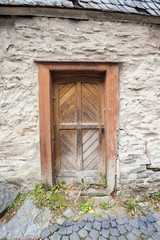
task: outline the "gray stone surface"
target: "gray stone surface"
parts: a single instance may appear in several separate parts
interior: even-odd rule
[[[33,200],[30,198],[28,198],[25,202],[20,208],[17,213],[8,223],[3,226],[4,227],[4,231],[8,239],[18,238],[25,237],[31,234],[35,234],[40,232],[40,231],[48,226],[50,221],[52,217],[51,211],[50,210],[46,208],[40,209],[34,206]],[[48,230],[43,230],[46,231]]]
[[[110,232],[112,236],[119,236],[119,231],[115,228],[110,228]]]
[[[78,232],[75,232],[70,235],[70,240],[79,240],[80,239],[78,234],[76,233]]]
[[[52,234],[59,229],[59,225],[57,224],[53,224],[49,229]]]
[[[138,222],[136,220],[132,219],[129,220],[129,225],[131,225],[133,227],[138,228]]]
[[[110,225],[109,221],[102,221],[102,228],[108,229],[110,226]]]
[[[68,236],[64,236],[63,235],[62,240],[69,240],[69,237]]]
[[[16,197],[17,192],[14,190],[7,189],[7,187],[3,186],[5,185],[0,184],[0,218],[2,214],[15,199]]]
[[[132,231],[132,233],[136,235],[136,236],[140,236],[141,235],[141,231],[139,229],[135,228],[133,228]]]
[[[136,240],[137,238],[134,234],[130,232],[130,233],[126,235],[127,239],[130,240]]]
[[[118,226],[117,228],[121,235],[122,234],[123,234],[127,232],[126,228],[122,225]]]
[[[146,217],[147,220],[151,223],[155,222],[155,220],[152,214],[148,214]]]
[[[96,220],[93,224],[93,228],[99,231],[100,231],[101,227],[101,223],[97,221]]]
[[[56,233],[53,234],[50,238],[50,240],[61,240],[61,235],[56,232]]]
[[[92,214],[88,216],[88,221],[93,222],[94,220],[94,214],[93,216]]]
[[[45,229],[41,232],[40,237],[43,239],[49,236],[50,234],[50,232],[48,228]],[[30,235],[32,233],[31,231]],[[29,234],[28,233],[28,235],[29,235]]]
[[[85,226],[83,227],[88,231],[90,231],[93,225],[92,222],[87,222]]]
[[[127,240],[125,236],[124,235],[120,235],[122,236],[118,237],[118,240]]]
[[[103,237],[108,238],[110,231],[105,229],[101,229],[103,230],[101,232]]]
[[[88,233],[83,227],[78,233],[81,238],[86,238],[88,235]]]
[[[69,208],[63,213],[63,215],[64,217],[69,218],[73,217],[74,215],[73,211]]]
[[[99,236],[99,231],[98,231],[94,229],[93,228],[90,232],[89,236],[94,240],[97,240]]]
[[[79,228],[83,228],[85,224],[81,219],[78,223]]]
[[[7,224],[0,224],[0,237],[3,238],[7,235],[7,239],[19,238],[23,236],[29,237],[41,231],[40,236],[42,240],[82,240],[80,239],[91,240],[89,239],[96,240],[113,239],[120,240],[135,240],[140,238],[145,239],[160,240],[160,223],[158,215],[155,219],[152,214],[148,214],[146,210],[145,211],[146,216],[134,217],[129,217],[124,213],[120,212],[115,215],[112,215],[108,218],[93,218],[91,219],[95,221],[88,221],[90,220],[88,215],[84,215],[83,219],[78,222],[74,223],[72,219],[65,221],[62,226],[56,223],[49,227],[48,225],[42,230],[36,221],[29,221],[29,224],[24,226],[16,220],[20,218],[24,220],[24,207],[18,211],[21,211],[17,213],[18,217],[12,219],[11,218],[9,228]],[[40,210],[36,208],[32,208],[33,202],[31,199],[28,199],[24,205],[28,208],[33,210],[32,214],[36,220],[39,216],[39,212]],[[38,235],[35,235],[34,239],[38,239]],[[100,220],[102,219],[111,219],[109,220]],[[28,221],[30,215],[29,212]],[[25,213],[25,218],[27,217]],[[125,219],[123,218],[125,215]],[[138,226],[137,228],[134,226]],[[26,208],[25,211],[26,214]],[[129,224],[127,222],[128,220]]]
[[[77,224],[73,226],[73,232],[76,232],[80,230],[78,229],[80,229],[78,225]]]

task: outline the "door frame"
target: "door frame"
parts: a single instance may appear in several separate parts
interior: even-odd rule
[[[65,70],[74,71],[98,71],[105,72],[104,87],[105,94],[104,95],[104,126],[105,130],[104,134],[105,148],[105,171],[107,182],[107,190],[109,193],[114,191],[115,186],[116,168],[116,148],[117,138],[118,116],[118,63],[104,63],[82,62],[76,62],[72,63],[66,62],[38,62],[38,69],[39,91],[39,115],[40,137],[41,168],[41,179],[47,186],[51,188],[54,183],[54,173],[53,169],[54,155],[54,131],[53,124],[53,101],[54,99],[52,82],[51,75],[51,71],[67,71]]]

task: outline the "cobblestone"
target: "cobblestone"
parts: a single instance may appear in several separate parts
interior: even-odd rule
[[[140,215],[139,217],[130,217],[125,213],[120,213],[116,215],[104,215],[100,217],[89,214],[82,215],[80,220],[77,222],[75,222],[71,219],[67,219],[63,224],[63,226],[56,224],[54,224],[50,227],[43,230],[40,235],[42,240],[48,240],[46,239],[55,240],[138,240],[136,239],[160,240],[160,224],[159,215],[155,213],[153,214],[143,213],[147,216]],[[78,221],[79,217],[73,217]]]

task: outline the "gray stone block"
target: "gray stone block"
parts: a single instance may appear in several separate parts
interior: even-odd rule
[[[78,226],[81,228],[83,228],[85,224],[81,219],[78,223]]]
[[[69,218],[73,217],[74,215],[73,211],[69,208],[63,213],[63,215],[64,217]]]
[[[117,237],[113,236],[112,237],[111,235],[110,240],[117,240]]]
[[[63,235],[62,240],[69,240],[69,237],[68,236],[64,236]]]
[[[160,231],[160,227],[157,223],[153,223],[153,225],[156,229],[159,233]]]
[[[135,228],[133,228],[132,231],[132,233],[136,235],[136,236],[140,236],[141,235],[141,231],[139,229]]]
[[[50,236],[48,235],[52,235],[51,234],[48,228],[45,229],[41,232],[40,237],[43,239]]]
[[[99,240],[106,240],[106,238],[105,238],[101,236],[100,235]]]
[[[87,221],[88,219],[87,215],[82,215],[81,219],[84,221]]]
[[[140,216],[140,220],[144,222],[147,222],[147,220],[145,216],[141,215]]]
[[[56,232],[50,237],[50,240],[61,240],[61,235]]]
[[[83,227],[78,233],[81,238],[86,238],[88,235],[88,233]]]
[[[101,222],[102,220],[102,218],[98,216],[95,216],[95,221]]]
[[[66,227],[60,227],[58,233],[62,235],[66,235]]]
[[[143,239],[148,239],[148,235],[146,235],[142,234],[141,237]]]
[[[145,229],[140,229],[141,232],[145,234],[148,234],[148,231]]]
[[[79,231],[79,226],[77,224],[73,226],[73,232],[75,232]]]
[[[99,231],[101,230],[101,222],[95,221],[93,224],[93,228]]]
[[[111,226],[112,228],[117,227],[117,225],[116,221],[111,221]]]
[[[120,235],[122,236],[118,237],[118,240],[127,240],[125,236],[124,235]]]
[[[104,221],[108,221],[109,219],[108,215],[106,213],[104,216],[103,214],[103,219]]]
[[[129,232],[133,229],[132,228],[129,224],[125,223],[124,226]]]
[[[118,232],[117,228],[110,228],[110,232],[112,236],[119,236],[119,230]]]
[[[79,240],[80,239],[78,234],[76,233],[78,232],[75,232],[70,235],[70,240]]]
[[[108,238],[109,236],[110,231],[105,229],[102,229],[101,233],[103,237]]]
[[[130,233],[126,236],[128,240],[136,240],[137,238],[134,234],[130,232]]]
[[[110,225],[109,221],[102,221],[102,228],[108,229],[110,226]]]
[[[74,220],[68,220],[70,221],[66,221],[65,224],[66,227],[72,226],[74,224],[73,221]]]
[[[16,197],[17,192],[14,190],[7,189],[5,186],[0,184],[0,218],[2,214],[15,199]]]
[[[123,234],[127,232],[126,228],[122,225],[121,225],[117,227],[119,232],[121,233],[119,234]]]
[[[111,215],[110,218],[111,222],[112,221],[116,220],[116,216],[115,215]]]
[[[154,233],[152,237],[154,240],[160,240],[160,233]]]
[[[93,222],[94,220],[94,214],[93,216],[92,214],[88,216],[88,220],[89,222]]]
[[[83,227],[88,231],[90,231],[93,225],[92,222],[87,222],[85,226]]]
[[[49,230],[51,233],[52,234],[58,230],[59,229],[59,225],[57,224],[53,224],[49,229]]]
[[[142,229],[146,229],[147,227],[146,228],[146,223],[143,221],[138,221],[139,228]]]
[[[136,220],[132,219],[129,220],[129,225],[131,225],[133,227],[138,228],[138,222]]]
[[[155,222],[155,219],[152,214],[148,214],[146,217],[147,220],[151,223]]]
[[[66,234],[69,235],[73,232],[72,226],[68,227],[66,227]]]
[[[93,228],[90,232],[89,236],[94,240],[97,240],[99,236],[99,231],[98,231],[94,229]]]

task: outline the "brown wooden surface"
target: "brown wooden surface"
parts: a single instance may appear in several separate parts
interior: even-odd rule
[[[55,91],[59,91],[58,94],[55,92],[55,110],[54,114],[55,118],[56,144],[56,155],[55,160],[58,164],[57,163],[56,174],[57,174],[62,170],[73,170],[77,171],[88,170],[100,170],[99,166],[104,166],[103,162],[104,162],[103,155],[100,151],[104,151],[100,138],[104,137],[100,134],[99,130],[104,123],[102,123],[102,111],[104,99],[101,95],[101,87],[104,83],[104,74],[100,73],[88,73],[82,72],[78,73],[64,72],[66,73],[58,72],[53,72],[53,81],[55,84]]]
[[[94,130],[98,129],[99,133],[100,148],[105,146],[105,154],[100,149],[100,155],[105,155],[106,162],[105,167],[106,171],[107,183],[107,191],[111,193],[114,189],[115,183],[115,167],[116,145],[117,134],[118,120],[118,63],[100,63],[86,62],[78,63],[50,62],[48,63],[42,62],[38,63],[39,73],[39,98],[40,132],[41,164],[42,179],[44,183],[45,183],[51,187],[53,183],[53,179],[55,178],[55,171],[60,165],[59,158],[55,163],[55,154],[54,150],[58,151],[61,149],[56,147],[55,137],[55,126],[54,122],[59,120],[59,116],[52,112],[56,108],[57,104],[57,97],[55,93],[56,91],[58,93],[58,89],[56,90],[56,86],[54,82],[50,81],[50,72],[52,71],[56,72],[60,71],[65,75],[68,70],[72,73],[81,71],[84,73],[86,70],[88,75],[90,72],[93,78],[93,72],[104,76],[104,73],[106,73],[105,82],[105,88],[101,85],[99,94],[104,91],[104,117],[99,111],[100,124],[96,123],[86,123],[79,125],[76,123],[72,123],[72,129],[78,131],[82,130],[82,135],[84,130]],[[74,175],[75,179],[78,177],[82,178],[81,171],[77,172],[74,170],[67,170],[68,176]],[[58,127],[63,130],[70,129],[70,123],[64,123]],[[91,170],[89,174],[92,178],[97,174],[97,170]],[[104,140],[102,134],[102,128],[99,127],[104,121]],[[83,170],[83,176],[88,176],[88,170]],[[62,170],[61,174],[65,177],[66,172]],[[66,78],[63,83],[69,82]],[[84,76],[86,80],[85,82],[89,82],[87,80]],[[53,170],[53,163],[55,164]],[[51,87],[53,83],[54,87]],[[52,106],[54,101],[54,107]],[[98,78],[95,76],[96,80]],[[51,91],[54,90],[54,93]],[[104,166],[101,167],[104,169]]]
[[[42,159],[41,164],[41,169],[42,181],[48,185],[52,186],[53,182],[53,160],[52,162],[54,151],[53,153],[52,139],[53,130],[52,132],[53,126],[53,121],[51,111],[52,111],[51,90],[51,84],[50,73],[43,65],[39,65],[39,104],[40,124],[40,139],[41,159]]]

